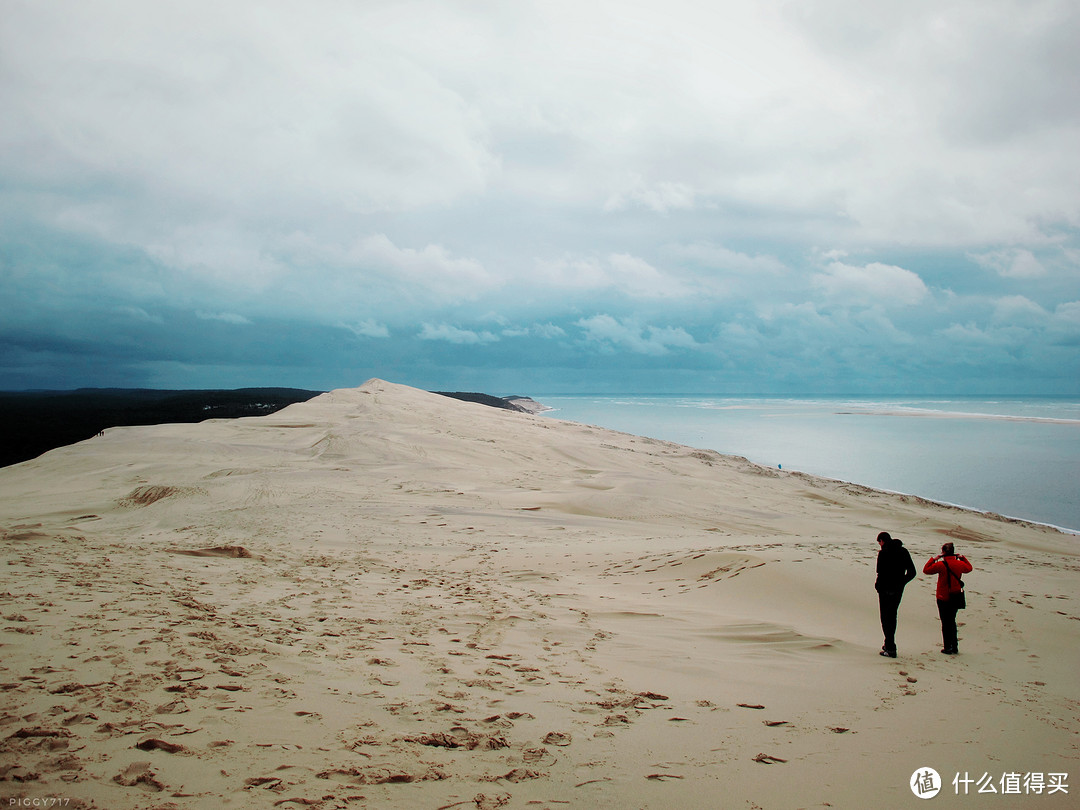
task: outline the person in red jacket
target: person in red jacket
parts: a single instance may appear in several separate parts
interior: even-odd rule
[[[950,542],[942,545],[941,554],[932,558],[924,565],[923,574],[939,574],[936,589],[936,598],[942,626],[943,646],[942,653],[949,655],[958,654],[958,643],[956,617],[963,594],[963,583],[960,575],[973,571],[973,567],[965,557],[955,553],[954,544]]]

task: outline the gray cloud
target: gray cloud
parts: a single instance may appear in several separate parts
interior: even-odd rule
[[[676,348],[694,348],[699,347],[694,338],[681,327],[642,325],[630,320],[621,321],[607,314],[602,314],[583,319],[576,324],[584,330],[586,341],[598,344],[606,351],[622,348],[638,354],[658,356],[666,355]]]
[[[6,4],[0,48],[0,295],[7,385],[85,379],[84,368],[111,382],[273,377],[322,388],[374,373],[405,381],[443,373],[530,381],[549,368],[584,386],[605,376],[628,385],[838,386],[902,379],[914,390],[931,373],[957,387],[985,385],[994,363],[1010,363],[1006,383],[1020,387],[1077,385],[1075,304],[1080,298],[1080,113],[1077,9],[1065,0],[916,2],[893,7],[842,0],[746,3],[650,2],[487,6],[440,0],[408,5],[190,2],[181,8],[123,0],[75,5],[39,0]]]
[[[825,270],[811,278],[812,285],[823,292],[826,298],[844,303],[890,307],[897,305],[901,306],[921,303],[929,294],[926,286],[918,275],[904,268],[875,262],[862,267],[840,262],[831,262]]]
[[[498,342],[499,337],[488,331],[476,331],[460,328],[446,324],[437,324],[423,323],[419,337],[423,340],[432,340],[445,341],[449,343],[463,345],[473,345]]]
[[[251,325],[252,322],[244,316],[233,313],[213,313],[202,311],[196,311],[195,316],[202,320],[215,320],[236,325]]]

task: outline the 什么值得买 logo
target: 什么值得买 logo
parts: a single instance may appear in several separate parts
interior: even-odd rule
[[[955,795],[985,794],[1020,795],[1051,795],[1057,793],[1068,794],[1068,774],[1063,772],[1030,772],[1026,773],[1012,772],[1002,773],[999,778],[987,772],[977,779],[965,772],[957,772],[951,783]],[[909,786],[915,796],[921,799],[933,798],[946,786],[935,768],[920,767],[910,777]]]

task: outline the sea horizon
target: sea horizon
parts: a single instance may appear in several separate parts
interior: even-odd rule
[[[1075,482],[1080,479],[1080,398],[1051,395],[988,395],[654,394],[571,394],[541,393],[532,397],[549,409],[545,416],[590,424],[746,458],[758,464],[825,477],[965,508],[1043,524],[1074,534],[1080,533],[1080,499]]]

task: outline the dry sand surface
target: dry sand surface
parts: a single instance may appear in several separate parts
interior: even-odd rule
[[[745,460],[545,417],[501,411],[372,379],[361,388],[335,391],[266,417],[108,430],[101,436],[0,471],[0,528],[4,553],[0,606],[0,805],[129,808],[850,808],[923,806],[907,785],[916,768],[934,767],[947,783],[930,807],[1080,807],[1080,559],[1075,535],[756,465]],[[919,568],[949,538],[974,562],[958,657],[943,657],[931,577],[910,584],[900,611],[899,659],[883,659],[873,571],[880,529],[904,539]],[[1067,774],[1068,791],[1001,795],[1008,773]],[[992,777],[999,795],[952,796],[955,773]]]

